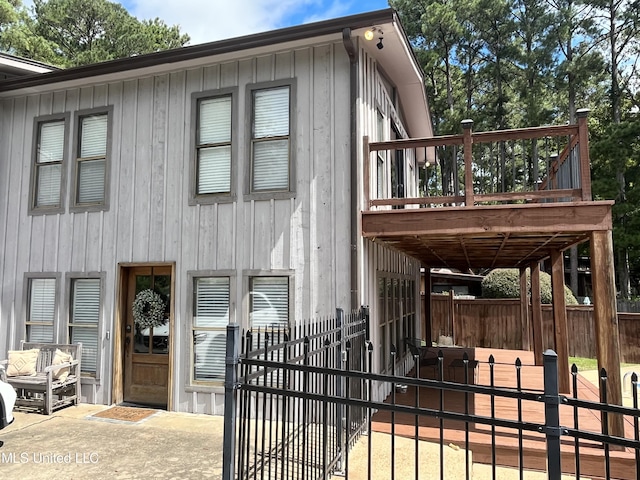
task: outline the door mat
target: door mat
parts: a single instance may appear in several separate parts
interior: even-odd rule
[[[95,417],[136,423],[156,413],[158,410],[131,407],[115,406],[92,415]]]

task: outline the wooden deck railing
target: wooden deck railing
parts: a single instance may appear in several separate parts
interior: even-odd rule
[[[500,131],[472,132],[473,121],[469,120],[462,121],[463,134],[369,143],[368,137],[364,137],[364,183],[365,209],[399,207],[413,208],[443,205],[458,206],[498,203],[526,203],[564,201],[591,201],[590,166],[588,144],[587,110],[578,110],[578,124],[538,127]],[[408,172],[404,172],[409,164],[414,168]],[[415,185],[403,185],[402,178],[407,182]]]

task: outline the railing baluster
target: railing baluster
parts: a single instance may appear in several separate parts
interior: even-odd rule
[[[495,394],[491,392],[490,397],[490,416],[492,420],[491,431],[491,447],[492,469],[492,479],[495,480],[496,478],[496,441],[495,436],[496,432],[494,420],[495,420]],[[489,359],[490,379],[490,387],[495,389],[495,381],[494,374],[495,360],[493,355],[490,355]]]

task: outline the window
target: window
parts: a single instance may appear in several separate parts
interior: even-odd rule
[[[231,114],[232,110],[231,95],[220,96],[220,97],[200,99],[198,102],[197,153],[196,195],[223,193],[229,193],[231,188]]]
[[[34,164],[32,174],[32,193],[31,212],[54,213],[62,212],[64,208],[63,197],[64,161],[66,149],[66,129],[68,122],[68,115],[61,115],[36,120],[35,133]]]
[[[54,324],[56,313],[56,294],[57,282],[56,278],[27,278],[28,286],[28,303],[26,325],[26,335],[27,341],[32,342],[50,343],[54,342]]]
[[[107,207],[107,186],[109,131],[109,112],[101,111],[77,115],[77,135],[74,170],[75,188],[73,204],[76,210],[85,210],[89,207],[97,207],[99,211]]]
[[[70,343],[82,343],[81,372],[96,376],[98,368],[99,334],[99,325],[101,306],[101,278],[74,278],[70,280],[71,298],[69,313],[68,333]]]
[[[230,290],[230,277],[199,277],[193,279],[193,312],[192,331],[193,351],[192,378],[196,382],[224,381],[225,374],[226,336],[226,328],[229,322]]]
[[[289,323],[289,277],[276,277],[267,276],[263,277],[252,277],[250,280],[250,302],[249,307],[251,328],[274,328],[278,329],[288,327]]]
[[[250,193],[273,192],[291,192],[292,179],[291,164],[291,121],[290,117],[291,107],[291,84],[269,88],[251,90],[252,119],[251,128],[251,154]]]

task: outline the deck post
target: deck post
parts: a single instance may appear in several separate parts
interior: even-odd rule
[[[570,393],[571,377],[569,367],[568,330],[567,322],[564,275],[564,265],[563,252],[556,250],[551,252],[552,282],[552,299],[555,347],[558,358],[558,365],[559,387],[561,392],[566,393]]]
[[[531,349],[530,340],[530,328],[528,311],[529,299],[529,294],[527,286],[527,267],[520,267],[520,315],[522,332],[521,333],[521,349],[528,351]]]
[[[225,377],[224,427],[223,436],[223,467],[222,476],[223,480],[231,480],[235,478],[235,472],[236,426],[236,409],[237,367],[239,360],[239,349],[240,341],[238,324],[231,324],[227,326],[226,344]]]
[[[472,148],[473,143],[472,134],[473,120],[469,119],[466,119],[461,121],[463,131],[464,140],[463,138],[465,177],[465,206],[469,207],[474,205],[473,175],[472,166],[473,159]]]
[[[596,340],[596,350],[599,370],[603,368],[606,370],[608,379],[607,386],[607,399],[610,404],[622,405],[622,393],[620,371],[620,353],[618,322],[616,307],[616,294],[612,234],[611,230],[607,231],[596,231],[591,233],[591,269],[592,275],[594,324]],[[624,437],[624,428],[622,415],[609,414],[609,434]]]
[[[530,262],[531,282],[531,307],[532,319],[533,341],[533,348],[535,361],[535,365],[539,366],[543,365],[543,337],[542,314],[541,304],[540,281],[540,262]]]
[[[370,180],[371,182],[370,173],[371,169],[370,166],[371,160],[370,160],[369,137],[364,135],[363,142],[363,181],[363,192],[364,200],[363,211],[370,211]]]
[[[592,201],[589,152],[588,129],[587,120],[589,109],[578,109],[576,113],[578,121],[579,150],[580,160],[580,177],[581,199],[584,201]]]
[[[431,267],[424,267],[424,306],[425,318],[423,327],[424,329],[421,336],[425,341],[426,346],[430,347],[432,344],[432,309],[431,292],[432,288]]]

